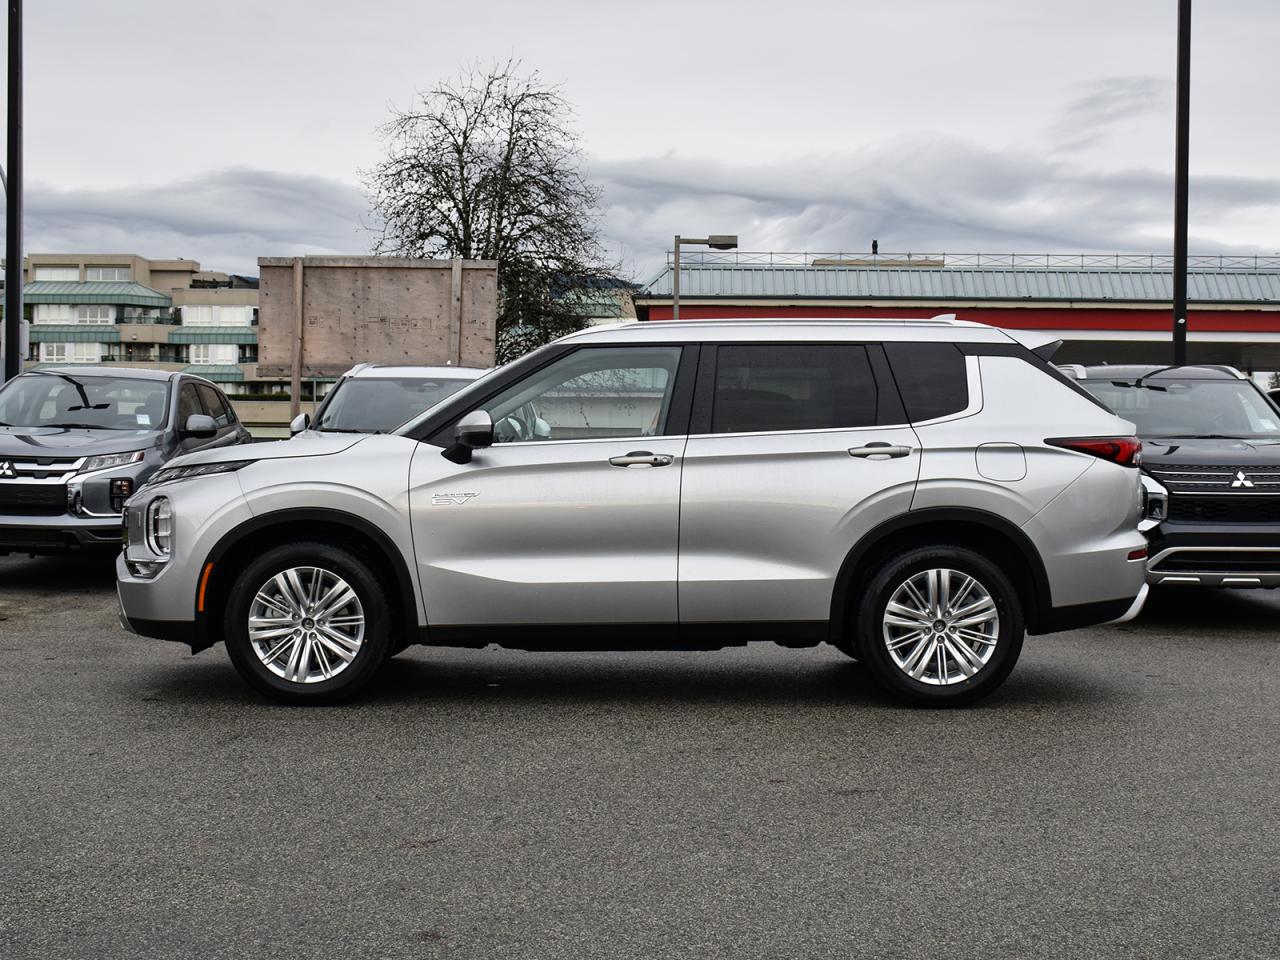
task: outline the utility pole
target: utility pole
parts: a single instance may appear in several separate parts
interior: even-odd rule
[[[23,318],[22,202],[23,197],[22,142],[22,0],[8,0],[8,32],[7,41],[8,63],[7,88],[7,161],[5,165],[6,223],[5,300],[4,319],[4,382],[21,373],[24,358],[21,354],[21,333]]]
[[[1187,364],[1188,199],[1189,185],[1189,116],[1191,29],[1191,0],[1178,0],[1176,111],[1174,254],[1173,273],[1173,363],[1179,366]]]

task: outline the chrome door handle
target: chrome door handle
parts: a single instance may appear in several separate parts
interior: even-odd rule
[[[861,447],[850,448],[848,452],[850,456],[867,459],[881,459],[902,458],[910,455],[912,449],[908,446],[896,445],[880,442],[874,442]]]
[[[608,461],[614,466],[627,467],[640,465],[654,467],[668,466],[675,460],[671,455],[659,454],[654,454],[648,451],[633,451],[625,455],[612,457]]]

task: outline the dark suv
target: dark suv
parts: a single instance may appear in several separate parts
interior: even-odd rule
[[[250,438],[221,390],[206,380],[173,372],[123,368],[69,367],[30,371],[0,386],[0,555],[15,552],[31,554],[59,552],[78,547],[120,547],[123,503],[162,465],[175,456],[207,448],[247,442]]]
[[[1280,587],[1280,407],[1239,371],[1225,366],[1160,367],[1152,365],[1073,368],[1082,385],[1119,415],[1135,423],[1143,442],[1142,467],[1149,479],[1148,535],[1151,541],[1148,583],[1227,587]]]

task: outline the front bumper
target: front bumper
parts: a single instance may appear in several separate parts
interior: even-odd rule
[[[158,594],[149,588],[156,581],[136,579],[129,571],[123,551],[116,559],[118,615],[121,627],[134,635],[187,644],[196,652],[213,644],[207,637],[207,623],[202,619],[185,619],[164,619],[174,611],[156,604]]]
[[[1147,583],[1151,585],[1174,585],[1240,588],[1280,587],[1280,524],[1207,524],[1175,523],[1166,521],[1151,532],[1150,558],[1147,567]]]

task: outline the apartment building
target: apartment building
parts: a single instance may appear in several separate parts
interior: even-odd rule
[[[134,255],[82,254],[32,254],[24,262],[24,296],[30,324],[29,367],[59,364],[114,363],[188,370],[220,383],[228,393],[260,393],[278,390],[281,384],[260,382],[256,376],[258,280],[204,270],[193,260],[152,260]]]

